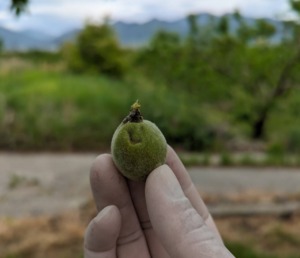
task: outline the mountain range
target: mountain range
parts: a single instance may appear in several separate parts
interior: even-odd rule
[[[65,41],[74,41],[81,29],[79,28],[74,28],[58,36],[53,36],[41,31],[30,29],[19,31],[15,31],[0,27],[0,39],[2,40],[5,50],[21,50],[23,51],[32,49],[45,50],[57,50]],[[183,37],[187,35],[189,29],[187,20],[185,18],[172,21],[165,21],[154,19],[144,23],[134,23],[116,22],[112,24],[120,42],[124,46],[140,46],[146,44],[157,31],[164,30],[177,33]],[[205,13],[197,14],[197,23],[204,26],[213,20],[216,21],[221,17]],[[280,32],[283,28],[282,22],[278,20],[266,19],[267,21],[275,26],[277,32],[274,37],[280,38]],[[238,25],[232,14],[227,14],[229,21],[229,28],[234,31]],[[253,18],[242,17],[247,24],[254,24],[255,19]]]

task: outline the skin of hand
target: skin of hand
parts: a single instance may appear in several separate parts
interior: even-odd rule
[[[144,258],[148,257],[161,258],[195,258],[228,258],[233,256],[224,245],[212,218],[185,168],[172,148],[168,147],[166,164],[152,171],[145,182],[134,182],[126,179],[119,173],[112,160],[111,155],[105,154],[99,155],[91,167],[90,182],[95,202],[99,213],[90,223],[86,230],[84,242],[84,250],[85,258],[130,258],[135,257]]]

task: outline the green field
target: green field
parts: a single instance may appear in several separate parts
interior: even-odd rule
[[[13,70],[1,76],[1,111],[0,115],[2,123],[0,131],[1,139],[0,148],[10,150],[91,150],[98,150],[102,148],[109,148],[110,141],[113,131],[128,113],[132,103],[137,99],[142,103],[143,113],[146,118],[157,122],[161,128],[166,128],[172,121],[176,127],[169,129],[171,138],[175,132],[171,130],[180,130],[180,126],[175,123],[190,122],[195,118],[186,117],[180,122],[180,116],[184,116],[189,103],[187,97],[174,93],[170,93],[164,88],[157,88],[145,81],[139,82],[139,78],[129,79],[125,81],[118,81],[101,76],[72,74],[64,71],[46,71],[36,67],[17,71],[18,77]],[[196,110],[192,106],[191,111]]]
[[[145,118],[155,122],[162,130],[170,144],[184,150],[204,151],[221,153],[233,151],[238,148],[255,146],[256,142],[252,141],[247,131],[247,126],[241,122],[232,122],[234,114],[221,109],[216,104],[212,105],[200,101],[201,96],[195,95],[181,89],[172,90],[163,83],[159,84],[136,72],[129,73],[124,80],[114,79],[103,75],[70,73],[58,63],[34,62],[18,58],[6,57],[2,62],[0,68],[0,122],[0,149],[4,150],[25,151],[41,150],[84,151],[109,149],[110,140],[114,130],[127,114],[132,103],[137,99],[141,102],[143,114]],[[275,155],[279,155],[286,151],[292,152],[297,151],[300,145],[299,131],[300,123],[292,112],[300,100],[300,92],[295,90],[293,95],[280,105],[272,112],[267,125],[268,137],[261,142],[262,148]]]
[[[266,163],[279,160],[278,164],[290,164],[281,157],[288,155],[297,156],[300,150],[300,121],[299,116],[300,94],[300,50],[298,46],[298,40],[300,28],[296,22],[282,24],[293,34],[283,36],[282,41],[272,44],[275,29],[272,24],[259,19],[251,26],[244,22],[238,12],[233,17],[240,27],[235,34],[230,32],[228,18],[225,17],[204,27],[197,25],[195,15],[187,17],[189,32],[185,39],[172,32],[160,31],[155,34],[148,45],[138,48],[125,48],[121,46],[109,24],[97,24],[87,23],[84,28],[73,43],[66,43],[56,52],[29,51],[19,53],[0,51],[0,149],[19,151],[50,150],[63,151],[85,151],[109,149],[111,136],[118,125],[127,114],[132,103],[138,99],[142,105],[142,112],[145,118],[156,123],[166,137],[169,144],[181,150],[220,154],[225,165],[232,163],[230,153],[247,151],[268,153],[271,157]],[[245,164],[252,163],[251,158],[242,160]]]

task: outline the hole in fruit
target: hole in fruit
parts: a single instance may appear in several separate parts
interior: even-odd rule
[[[133,131],[135,130],[128,130],[127,133],[128,131],[129,141],[133,144],[137,144],[142,142],[142,139],[138,136],[136,132]]]

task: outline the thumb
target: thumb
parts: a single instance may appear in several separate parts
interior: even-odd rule
[[[108,206],[98,213],[98,214],[89,224],[86,230],[84,241],[84,250],[85,258],[116,258],[116,244],[119,234],[121,226],[121,216],[119,211],[116,206]]]
[[[163,165],[154,170],[147,178],[145,190],[147,207],[150,219],[154,230],[167,251],[171,257],[176,257],[180,258],[187,257],[203,257],[208,258],[232,257],[231,255],[216,235],[205,223],[203,219],[194,208],[189,200],[184,194],[178,181],[173,172],[167,165]]]

